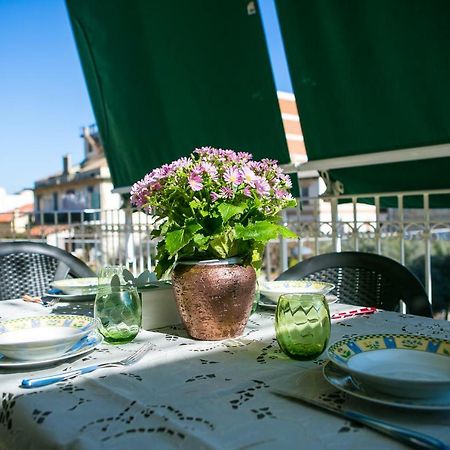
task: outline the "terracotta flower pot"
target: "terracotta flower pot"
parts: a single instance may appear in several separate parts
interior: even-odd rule
[[[218,340],[236,337],[242,335],[250,314],[255,293],[256,276],[255,271],[252,267],[239,264],[239,259],[235,258],[221,261],[181,262],[176,266],[172,275],[172,282],[174,289],[177,306],[184,325],[191,337],[202,340]]]

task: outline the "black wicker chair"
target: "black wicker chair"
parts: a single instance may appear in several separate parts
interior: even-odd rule
[[[394,260],[377,254],[358,252],[340,252],[323,254],[304,260],[281,274],[276,280],[309,279],[333,283],[336,287],[333,293],[338,296],[340,302],[354,305],[373,306],[392,311],[399,311],[400,299],[406,304],[407,312],[422,316],[431,317],[431,307],[426,293],[422,285],[416,276],[401,264]]]
[[[96,276],[94,272],[83,262],[68,252],[48,244],[22,241],[8,243],[0,243],[0,300],[20,297],[25,294],[36,296],[43,296],[50,287],[50,283],[55,280],[67,278],[76,278]]]

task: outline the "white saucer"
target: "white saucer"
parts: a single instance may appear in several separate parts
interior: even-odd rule
[[[331,362],[327,362],[323,368],[323,373],[324,377],[331,385],[344,392],[354,397],[383,405],[409,409],[424,410],[450,410],[450,395],[431,398],[406,398],[396,397],[380,392],[371,391],[355,382],[352,378],[350,374],[342,370]]]
[[[261,296],[260,301],[259,299],[258,305],[269,309],[276,309],[277,304],[271,300],[266,297]],[[328,304],[336,303],[338,300],[337,296],[330,294],[326,294],[325,297]]]
[[[103,337],[98,331],[94,331],[82,340],[78,342],[64,354],[57,357],[45,359],[44,360],[24,361],[9,359],[0,354],[0,368],[31,368],[49,365],[67,360],[73,358],[81,356],[95,349],[103,341]]]
[[[71,302],[92,301],[95,299],[96,294],[54,294],[48,293],[43,296],[45,297],[58,298],[62,301]]]

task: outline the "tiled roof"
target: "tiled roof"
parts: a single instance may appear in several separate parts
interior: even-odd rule
[[[22,214],[31,212],[35,209],[33,204],[27,204],[6,212],[0,213],[0,223],[7,223],[12,222],[14,217],[14,213],[19,213],[19,215]]]

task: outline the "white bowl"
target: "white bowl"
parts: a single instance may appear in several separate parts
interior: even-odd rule
[[[67,294],[82,295],[91,294],[95,294],[97,290],[98,284],[98,277],[89,277],[87,278],[78,278],[57,280],[51,283],[52,287],[60,290]]]
[[[309,293],[325,295],[335,288],[334,284],[310,280],[279,280],[277,281],[271,281],[261,282],[259,286],[260,293],[269,299],[274,302],[278,302],[279,297],[284,294],[304,294]]]
[[[36,361],[59,356],[63,354],[81,339],[96,328],[97,321],[93,318],[79,315],[46,315],[48,316],[28,317],[0,321],[0,353],[10,359],[26,361]]]

